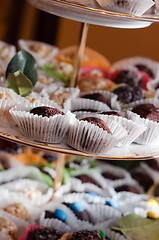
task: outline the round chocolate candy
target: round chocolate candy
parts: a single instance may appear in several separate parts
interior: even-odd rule
[[[27,239],[28,240],[56,240],[60,239],[63,234],[57,230],[53,228],[43,227],[41,227],[39,228],[29,232]]]
[[[71,240],[104,240],[104,239],[100,234],[99,232],[95,230],[94,231],[82,230],[84,231],[74,232],[72,235],[72,236]]]
[[[109,105],[109,102],[107,98],[102,94],[97,92],[98,93],[88,93],[82,96],[82,98],[90,99],[104,103],[108,105]]]
[[[103,129],[103,130],[108,132],[108,133],[112,134],[111,131],[107,125],[102,119],[95,117],[86,117],[79,120],[81,120],[86,121],[90,123],[96,125],[94,126],[98,126],[98,127]]]
[[[38,106],[40,107],[36,107],[31,110],[30,109],[30,113],[33,113],[34,115],[37,114],[39,116],[48,117],[48,118],[53,116],[57,114],[59,114],[63,115],[63,111],[62,113],[59,109],[51,107],[45,106]]]

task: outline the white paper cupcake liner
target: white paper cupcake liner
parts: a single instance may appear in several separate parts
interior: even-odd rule
[[[0,157],[2,165],[3,165],[4,162],[8,167],[9,168],[17,168],[22,166],[22,162],[21,164],[20,162],[16,160],[12,154],[8,153],[5,151],[0,151]]]
[[[83,192],[79,193],[72,193],[64,195],[61,199],[61,201],[66,202],[77,202],[84,201],[89,204],[105,204],[105,198],[97,195],[98,196],[92,196],[91,194]]]
[[[131,178],[130,173],[123,168],[122,167],[114,166],[105,162],[100,162],[102,161],[98,162],[98,166],[100,167],[100,171],[101,173],[106,171],[106,172],[114,174],[117,176],[122,178],[123,179],[129,179]]]
[[[33,92],[27,96],[26,99],[30,102],[27,104],[31,103],[35,104],[48,106],[53,107],[60,109],[61,109],[61,106],[57,104],[57,103],[52,100],[50,100],[47,98],[46,98],[39,93]]]
[[[22,178],[34,179],[35,180],[39,181],[43,183],[44,182],[43,177],[43,176],[38,168],[30,166],[16,166],[16,167],[1,171],[0,176],[0,184],[8,183],[15,180]]]
[[[155,98],[159,98],[158,95],[159,97],[158,89],[157,88],[159,85],[159,77],[155,78],[157,79],[152,80],[147,83],[147,88],[151,95]]]
[[[121,107],[118,101],[117,100],[117,95],[111,92],[106,91],[102,90],[98,90],[94,91],[90,91],[86,93],[83,93],[81,96],[88,94],[99,93],[105,97],[108,101],[109,104],[108,104],[111,109],[116,110],[120,110],[121,108]]]
[[[143,118],[142,118],[137,114],[130,111],[128,111],[127,114],[128,118],[137,123],[147,127],[147,129],[137,138],[136,138],[135,142],[140,144],[151,145],[153,144],[156,145],[159,143],[159,123]],[[128,106],[132,108],[138,105],[145,103],[150,103],[154,104],[158,109],[159,107],[159,103],[157,100],[153,99],[147,99],[143,100],[137,101]]]
[[[64,233],[69,232],[71,231],[71,227],[65,223],[57,219],[41,219],[40,221],[40,225],[44,226],[45,227],[52,227],[59,231],[63,232]]]
[[[0,88],[0,109],[1,113],[0,118],[0,125],[4,127],[12,126],[16,125],[15,124],[14,120],[9,112],[9,110],[19,102],[22,104],[25,102],[25,99],[16,94],[13,90],[1,87]]]
[[[72,177],[76,177],[76,176],[81,174],[85,174],[96,180],[101,187],[105,186],[104,185],[104,183],[103,179],[100,174],[96,169],[89,169],[91,170],[87,169],[82,170],[84,171],[78,172],[79,171],[72,173]]]
[[[3,194],[3,198],[0,203],[0,207],[2,210],[10,205],[15,204],[20,204],[26,208],[27,212],[27,217],[26,215],[28,221],[34,221],[38,219],[40,215],[41,211],[41,208],[34,205],[26,198],[25,198],[24,194],[12,193],[7,190],[3,189],[1,189],[0,191],[1,197]]]
[[[154,2],[150,0],[133,0],[125,1],[124,4],[122,0],[121,2],[121,6],[119,5],[120,3],[118,1],[114,0],[108,0],[100,1],[102,0],[97,0],[97,1],[101,7],[109,11],[111,11],[121,13],[126,13],[138,16],[141,16],[143,14],[154,5]]]
[[[37,41],[26,40],[20,39],[18,42],[18,46],[22,49],[23,49],[30,53],[35,59],[38,64],[38,65],[42,65],[46,64],[52,60],[53,60],[56,54],[58,53],[59,49],[56,47],[46,43]]]
[[[159,14],[159,0],[155,0],[155,9],[157,14]]]
[[[47,208],[46,209],[51,211],[55,211],[57,209],[63,210],[65,213],[67,217],[65,222],[69,227],[70,225],[71,229],[75,231],[77,229],[78,229],[79,224],[80,222],[75,215],[72,210],[71,210],[66,206],[63,204],[57,202],[56,204],[55,202],[53,203],[47,204]],[[40,218],[40,223],[43,224],[43,220],[45,220],[44,215],[44,214],[43,212]],[[85,222],[86,224],[86,221]],[[88,224],[89,226],[89,223]]]
[[[74,119],[70,125],[69,131],[68,134],[67,144],[74,148],[79,150],[81,151],[88,152],[92,154],[97,154],[108,151],[120,142],[122,138],[127,135],[126,129],[124,132],[124,128],[120,126],[120,125],[113,121],[107,121],[107,124],[110,129],[112,133],[112,135],[108,133],[102,129],[89,123],[85,121]]]
[[[71,178],[71,181],[72,185],[71,190],[74,191],[81,193],[88,192],[94,192],[100,196],[106,197],[110,197],[114,195],[115,193],[115,192],[112,188],[108,186],[107,191],[105,191],[97,186],[93,185],[95,184],[87,183],[82,183],[81,180],[73,178]]]
[[[68,0],[68,2],[75,3],[77,3],[81,5],[88,6],[86,7],[98,8],[98,6],[95,0],[91,1],[87,0]]]
[[[48,187],[46,184],[38,181],[27,179],[20,179],[4,184],[0,185],[0,189],[6,189],[11,192],[15,192],[24,194],[32,204],[39,206],[47,203],[51,198],[53,194],[53,189]]]
[[[151,60],[153,59],[137,56],[135,57],[133,57],[120,60],[116,62],[112,65],[112,70],[125,69],[130,68],[131,70],[131,68],[135,70],[136,67],[134,66],[139,65],[147,66],[152,72],[154,76],[153,80],[157,78],[159,74],[159,63],[157,61]]]
[[[139,137],[147,128],[146,126],[139,124],[136,123],[131,120],[121,117],[111,115],[109,116],[105,115],[102,117],[101,115],[101,118],[107,122],[107,118],[112,119],[112,121],[116,121],[118,123],[127,131],[127,135],[124,139],[119,142],[118,146],[130,145],[131,143],[135,141],[135,139]]]
[[[119,210],[112,207],[105,205],[90,204],[92,205],[88,204],[84,204],[84,205],[90,216],[92,221],[93,221],[94,224],[100,224],[98,223],[103,222],[111,219],[115,219],[121,217],[121,212]]]
[[[151,175],[152,180],[153,178],[154,183],[155,183],[159,182],[159,176],[158,171],[155,170],[151,168],[146,164],[145,163],[141,163],[140,168],[141,171],[146,172],[150,177]]]
[[[125,235],[122,235],[119,233],[112,230],[108,228],[104,228],[104,230],[106,234],[107,237],[112,240],[125,240],[128,239],[123,236]]]
[[[44,117],[32,114],[29,111],[36,106],[34,105],[27,105],[22,107],[12,108],[10,111],[11,114],[23,135],[33,140],[40,141],[38,142],[53,143],[58,143],[62,142],[69,127],[69,117],[66,115],[56,114],[55,116],[48,118],[49,117]],[[36,107],[38,106],[37,104]]]
[[[67,88],[61,87],[54,89],[53,90],[51,86],[47,86],[49,87],[43,89],[41,93],[42,96],[49,99],[54,101],[57,102],[58,105],[63,106],[66,100],[71,99],[73,99],[79,96],[80,91],[79,88]]]
[[[73,112],[80,111],[86,111],[88,109],[89,112],[94,111],[100,112],[101,111],[108,111],[110,110],[109,106],[101,102],[93,100],[81,98],[74,98],[76,99],[71,99],[66,101],[64,106],[64,110],[65,109],[69,110]]]

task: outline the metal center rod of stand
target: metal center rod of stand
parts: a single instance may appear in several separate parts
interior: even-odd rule
[[[80,34],[80,39],[78,47],[77,52],[75,59],[74,65],[74,69],[70,83],[70,87],[75,87],[77,86],[79,70],[80,68],[80,64],[83,56],[86,43],[88,30],[89,24],[87,23],[82,23],[82,28]]]

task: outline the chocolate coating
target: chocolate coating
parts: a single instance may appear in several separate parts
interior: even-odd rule
[[[124,84],[126,85],[122,85],[115,89],[115,90],[112,92],[118,96],[118,100],[126,104],[129,103],[133,102],[134,101],[144,99],[144,95],[141,88],[139,87],[134,86],[132,87],[128,85]]]
[[[82,230],[84,231],[74,232],[72,235],[72,236],[71,240],[104,240],[104,238],[100,235],[98,231],[94,230],[95,231]]]
[[[137,106],[132,109],[132,112],[136,113],[136,114],[140,115],[141,118],[145,118],[156,122],[159,122],[159,110],[152,104],[146,103],[148,104],[142,104]]]
[[[148,66],[141,64],[136,64],[135,66],[141,71],[143,71],[147,73],[151,78],[154,78],[154,75],[152,71]]]
[[[120,72],[119,72],[115,78],[114,81],[117,85],[118,84],[124,83],[129,85],[130,86],[139,86],[141,81],[141,77],[134,71],[130,70],[124,70]]]
[[[107,179],[114,180],[121,179],[125,178],[122,176],[118,176],[112,173],[108,172],[104,171],[106,172],[102,172],[102,176]]]
[[[103,130],[108,132],[108,133],[112,134],[111,131],[104,121],[98,118],[94,117],[86,117],[80,120],[86,121],[90,123],[96,125],[94,126],[98,126],[98,127],[103,129]]]
[[[159,162],[157,160],[159,159],[152,159],[145,162],[150,168],[151,168],[159,172]]]
[[[99,183],[93,178],[85,174],[79,174],[81,175],[77,175],[76,178],[80,179],[82,182],[83,183],[91,183],[99,187],[101,187]]]
[[[134,193],[138,194],[142,193],[137,189],[137,187],[130,185],[123,185],[118,187],[117,187],[114,189],[118,192],[125,191]]]
[[[120,7],[129,6],[129,1],[127,0],[116,0],[115,3],[117,5]]]
[[[139,172],[135,171],[131,173],[132,178],[136,180],[144,189],[146,192],[151,186],[151,184],[152,186],[154,182],[152,178],[152,177],[144,172]]]
[[[30,232],[29,233],[27,239],[28,240],[57,240],[61,238],[62,234],[62,233],[53,228],[49,228],[45,227],[46,228],[39,228],[34,230]]]
[[[125,117],[125,114],[121,112],[113,110],[112,111],[100,112],[100,114],[107,115],[119,116],[120,117]]]
[[[69,204],[71,203],[63,203],[73,211],[77,218],[83,221],[86,221],[91,222],[91,219],[87,210],[83,208],[84,209],[80,208],[82,209],[79,208],[78,210],[78,207],[74,207],[74,205],[72,205],[76,203]],[[80,203],[79,204],[80,206]]]
[[[89,93],[84,95],[83,94],[82,98],[90,99],[98,101],[106,104],[109,105],[109,101],[108,100],[105,96],[100,93]]]
[[[40,116],[47,117],[48,117],[48,118],[57,114],[59,114],[63,115],[63,113],[61,111],[56,108],[44,106],[39,106],[41,107],[36,107],[31,110],[30,109],[30,113],[36,114]]]

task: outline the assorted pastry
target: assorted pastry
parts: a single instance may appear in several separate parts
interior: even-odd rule
[[[1,112],[0,123],[2,127],[8,127],[20,132],[27,138],[44,144],[59,143],[90,154],[97,155],[108,151],[115,146],[118,148],[135,143],[151,145],[158,144],[159,139],[158,124],[159,102],[157,91],[158,85],[159,63],[148,58],[135,57],[111,64],[106,58],[92,49],[86,48],[80,67],[78,86],[70,89],[69,84],[73,72],[76,47],[71,47],[61,50],[53,46],[37,42],[20,40],[18,45],[21,50],[8,57],[7,67],[3,70],[0,92],[0,106]],[[0,239],[5,240],[50,240],[54,239],[91,240],[139,240],[143,239],[158,240],[159,200],[159,158],[139,163],[129,171],[122,167],[115,166],[113,161],[108,162],[97,159],[78,158],[67,156],[62,176],[62,184],[55,192],[53,187],[56,174],[57,157],[55,153],[45,152],[25,147],[15,143],[10,143],[4,140],[0,140],[0,189],[1,196],[0,207]],[[130,163],[128,161],[123,161],[122,164]]]
[[[77,87],[69,87],[71,76],[73,72],[76,51],[76,47],[72,46],[61,50],[53,46],[41,42],[20,40],[18,42],[20,50],[11,58],[4,73],[3,84],[0,88],[1,96],[0,105],[1,113],[0,122],[2,127],[12,127],[26,138],[46,144],[62,144],[80,151],[95,155],[104,154],[114,147],[127,146],[133,143],[152,145],[158,145],[158,117],[159,107],[157,93],[157,85],[152,85],[158,81],[159,71],[159,63],[151,59],[140,57],[134,57],[119,61],[111,65],[107,58],[95,51],[86,47],[79,71]],[[149,110],[140,111],[143,106],[149,107]],[[143,116],[142,112],[147,115]],[[96,81],[97,85],[93,83]]]
[[[55,193],[53,189],[57,159],[55,154],[32,150],[21,146],[21,153],[14,151],[10,148],[10,154],[0,150],[1,167],[0,176],[0,191],[1,195],[0,210],[0,235],[1,239],[10,240],[34,239],[38,240],[43,239],[49,240],[56,239],[92,239],[127,240],[152,239],[153,230],[158,237],[159,206],[158,199],[158,181],[159,159],[154,159],[143,162],[139,162],[128,172],[124,166],[116,166],[105,161],[97,159],[74,157],[70,157],[66,160],[63,172],[63,179],[62,184]],[[135,239],[133,236],[135,229],[137,231]],[[35,160],[36,155],[39,161]],[[8,164],[8,168],[6,170],[6,164]],[[145,231],[141,230],[144,226]]]

